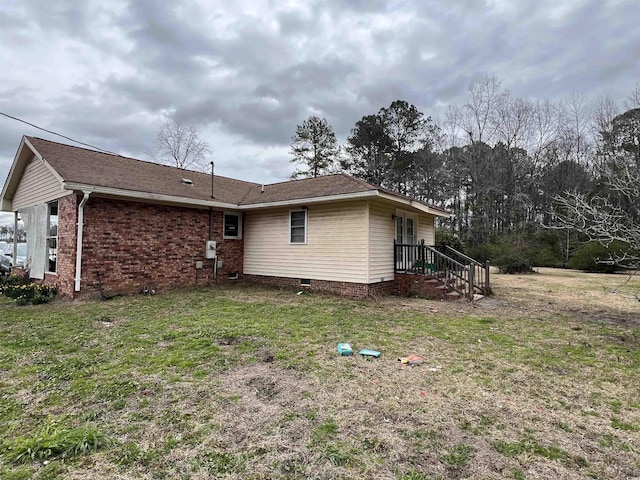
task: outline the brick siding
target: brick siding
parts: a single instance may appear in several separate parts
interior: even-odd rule
[[[440,283],[432,279],[431,277],[417,274],[403,273],[395,273],[393,290],[394,294],[401,296],[416,296],[422,298],[433,299],[442,298],[445,292],[436,288]]]
[[[200,284],[213,281],[213,260],[205,258],[205,243],[209,238],[210,210],[91,197],[84,207],[85,220],[84,224],[81,293],[98,293],[98,272],[100,273],[103,289],[109,293],[135,293],[145,287],[159,289]],[[217,241],[218,260],[223,261],[223,267],[218,271],[216,282],[227,281],[230,273],[241,273],[243,261],[243,240],[223,239],[223,215],[221,211],[213,211],[213,239]],[[196,261],[203,261],[203,269],[196,269]]]
[[[394,288],[395,284],[393,280],[391,281],[387,281],[371,284],[369,286],[369,295],[372,296],[379,297],[386,296],[390,296],[394,294]]]

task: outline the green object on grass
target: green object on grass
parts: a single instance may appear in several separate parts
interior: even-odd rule
[[[359,350],[359,354],[363,356],[371,356],[377,358],[381,356],[381,352],[369,349],[364,349],[360,351]]]

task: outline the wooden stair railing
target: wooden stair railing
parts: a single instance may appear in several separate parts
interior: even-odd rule
[[[407,272],[416,274],[429,275],[438,280],[442,285],[447,287],[472,301],[476,292],[486,296],[490,294],[489,262],[483,264],[450,247],[438,248],[426,245],[423,240],[420,244],[397,244],[394,240],[394,262],[395,272]]]

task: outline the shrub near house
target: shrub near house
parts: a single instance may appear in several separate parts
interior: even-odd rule
[[[55,296],[57,292],[55,287],[47,285],[43,285],[32,282],[26,277],[18,275],[11,275],[7,277],[0,277],[0,294],[11,299],[14,299],[17,305],[26,305],[31,304],[36,305],[50,302]]]
[[[617,270],[617,266],[610,259],[610,255],[616,251],[626,251],[628,246],[622,242],[613,242],[607,247],[597,242],[589,242],[584,244],[574,252],[573,256],[568,263],[569,267],[574,269],[597,273],[612,273]]]

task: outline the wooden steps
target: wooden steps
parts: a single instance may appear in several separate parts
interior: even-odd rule
[[[456,291],[454,287],[461,289],[463,287],[457,286],[455,278],[446,278],[445,274],[441,272],[437,272],[427,275],[415,272],[397,272],[396,275],[402,275],[401,284],[396,283],[399,292],[403,295],[416,296],[420,298],[436,299],[448,301],[453,301],[465,298],[465,296]]]

